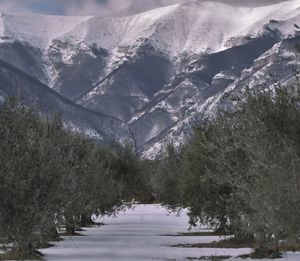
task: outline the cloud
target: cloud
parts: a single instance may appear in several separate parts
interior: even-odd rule
[[[3,12],[32,12],[32,10],[30,7],[30,3],[28,2],[32,2],[30,0],[26,1],[14,0],[1,0],[0,3],[0,11]]]
[[[65,14],[70,15],[89,15],[93,14],[103,16],[131,15],[145,11],[155,8],[173,4],[185,2],[190,1],[208,1],[206,0],[59,0],[66,3],[64,5],[64,10]],[[209,0],[211,1],[229,3],[236,5],[245,5],[256,6],[269,4],[273,4],[285,1],[291,1],[289,0],[225,0]]]
[[[76,0],[71,2],[73,4],[64,5],[64,11],[66,15],[89,15],[94,14],[102,16],[130,15],[134,14],[154,8],[177,3],[184,0]]]
[[[140,12],[148,10],[153,8],[175,3],[176,3],[182,0],[0,0],[0,12],[15,12],[38,13],[54,14],[77,15],[89,15],[110,16],[134,14]]]
[[[125,0],[111,0],[107,1],[91,0],[76,0],[71,2],[73,3],[71,4],[67,4],[63,6],[65,15],[94,15],[107,16],[116,15],[120,13],[120,12],[128,7],[131,1]]]
[[[190,0],[0,0],[0,12],[15,12],[38,13],[54,14],[75,15],[92,15],[107,16],[130,15],[145,11],[154,8],[186,1]],[[240,5],[251,4],[270,4],[285,1],[283,0],[253,0],[249,1],[241,0],[212,0],[210,1],[229,2]],[[202,0],[193,0],[196,1],[204,1]]]

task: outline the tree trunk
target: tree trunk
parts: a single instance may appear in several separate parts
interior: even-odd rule
[[[54,225],[50,227],[47,230],[46,235],[47,241],[58,241],[59,239],[59,233],[58,233],[56,228]]]
[[[216,234],[225,235],[228,233],[228,228],[227,219],[224,217],[220,217],[222,218],[219,218],[220,223],[218,228],[217,228],[215,232]]]
[[[94,224],[91,219],[91,216],[88,214],[82,214],[80,217],[80,225],[81,227],[85,227],[94,225]]]
[[[65,218],[66,220],[66,234],[73,235],[75,234],[75,230],[76,228],[75,224],[74,217],[71,215],[66,214]]]
[[[272,240],[270,236],[265,235],[261,234],[257,239],[258,239],[257,242],[258,244],[253,255],[254,255],[253,258],[276,258],[280,257],[279,245],[279,241],[277,239],[273,240]]]
[[[20,242],[16,242],[15,244],[15,248],[13,248],[11,252],[13,256],[17,258],[22,260],[34,258],[32,257],[36,256],[36,252],[34,247],[32,243],[30,242],[22,241]]]

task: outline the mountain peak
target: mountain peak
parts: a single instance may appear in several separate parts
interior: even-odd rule
[[[172,5],[168,5],[131,16],[107,18],[87,16],[83,17],[53,16],[25,14],[20,15],[12,14],[2,14],[1,19],[0,36],[4,39],[8,39],[29,42],[41,48],[48,48],[49,44],[55,39],[67,40],[88,45],[95,44],[104,49],[112,50],[117,46],[130,46],[138,43],[140,39],[149,39],[158,50],[169,55],[175,56],[181,53],[191,53],[214,52],[224,49],[225,43],[231,38],[240,35],[255,34],[262,30],[264,25],[273,19],[285,20],[294,10],[300,7],[300,3],[296,0],[268,5],[253,6],[261,0],[251,4],[239,5],[237,0],[205,1],[194,0]]]
[[[131,128],[137,147],[143,152],[159,151],[166,144],[176,140],[175,145],[183,143],[187,133],[190,133],[192,124],[204,115],[211,112],[225,91],[240,89],[246,84],[253,86],[259,79],[266,80],[267,75],[274,72],[280,74],[279,80],[291,76],[288,70],[289,66],[299,66],[294,57],[300,56],[294,51],[300,24],[300,0],[293,0],[279,3],[267,1],[220,1],[175,1],[161,0],[159,5],[155,4],[155,0],[138,0],[140,4],[136,14],[112,17],[89,16],[79,17],[20,14],[3,14],[0,19],[0,59],[42,82],[68,99],[95,113],[109,115],[122,121]],[[296,38],[295,42],[285,45],[280,49],[273,47],[286,40]],[[20,86],[10,86],[3,68],[2,78],[7,80],[8,90],[13,89],[17,90]],[[276,50],[280,50],[284,60],[275,54]],[[275,65],[285,67],[279,70]],[[22,83],[22,76],[18,84]],[[41,99],[42,93],[37,98]]]

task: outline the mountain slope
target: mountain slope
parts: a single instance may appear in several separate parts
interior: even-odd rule
[[[16,96],[20,98],[22,103],[37,106],[46,115],[52,115],[55,113],[59,113],[66,127],[90,137],[91,138],[98,142],[113,142],[115,139],[121,142],[126,140],[130,141],[131,137],[129,129],[119,120],[110,116],[86,109],[76,104],[54,91],[31,76],[23,72],[1,60],[0,61],[0,97]]]
[[[40,49],[49,48],[55,39],[75,45],[80,44],[87,47],[93,44],[110,51],[115,49],[119,46],[131,46],[139,43],[139,39],[148,39],[156,48],[164,53],[177,55],[184,52],[199,53],[209,50],[213,52],[224,48],[224,44],[233,37],[247,35],[254,36],[260,32],[263,26],[273,19],[280,20],[285,20],[292,17],[300,6],[297,0],[257,7],[229,4],[236,1],[217,2],[211,1],[200,1],[196,0],[155,9],[132,16],[107,18],[95,17],[77,17],[13,14],[1,14],[0,33],[3,39],[8,38],[12,41],[26,42]]]
[[[108,115],[112,118],[126,123],[135,139],[137,147],[142,154],[150,157],[163,149],[164,145],[171,142],[180,145],[188,136],[194,123],[225,104],[219,100],[229,89],[236,93],[241,92],[245,85],[256,85],[265,80],[269,86],[268,74],[276,72],[279,81],[286,77],[291,77],[290,62],[287,58],[283,59],[276,59],[276,46],[285,45],[287,41],[298,41],[300,18],[300,1],[294,0],[281,2],[275,1],[253,1],[246,3],[234,0],[214,1],[194,0],[166,6],[168,1],[160,1],[163,7],[130,16],[104,17],[63,17],[36,15],[2,14],[0,20],[0,59],[10,64],[48,86],[55,92],[92,114]],[[267,54],[272,58],[264,70],[255,70]],[[295,48],[290,45],[285,47],[287,52],[297,56]],[[27,91],[25,95],[35,99],[38,94]],[[140,7],[136,6],[137,10],[148,9],[140,1]],[[13,89],[20,88],[20,83],[15,81]],[[112,128],[118,137],[122,136],[116,129]],[[105,123],[106,133],[110,128],[109,124]],[[294,72],[300,64],[294,63]]]

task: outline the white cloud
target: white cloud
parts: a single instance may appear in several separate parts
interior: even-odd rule
[[[63,13],[67,15],[90,15],[109,16],[124,15],[133,14],[144,11],[154,8],[170,4],[176,3],[184,0],[0,0],[0,12],[38,12],[47,13],[47,8],[49,8],[48,13],[58,12]]]
[[[32,12],[32,9],[30,8],[30,4],[34,1],[29,0],[27,1],[13,0],[0,0],[0,11],[3,12]]]
[[[57,12],[66,14],[67,15],[94,15],[105,16],[128,15],[134,14],[154,8],[186,1],[191,1],[189,0],[0,0],[0,12],[34,12],[53,13]],[[251,5],[257,5],[280,2],[289,0],[253,0],[249,1],[241,0],[210,0],[214,1],[230,2],[234,4]],[[193,0],[196,1],[205,1],[203,0]]]
[[[64,11],[66,15],[94,15],[107,16],[114,15],[118,14],[122,10],[126,9],[129,4],[130,1],[126,0],[110,0],[110,1],[106,3],[102,3],[96,0],[76,0],[78,1],[73,1],[72,4],[68,4],[64,5]]]
[[[96,0],[79,0],[77,1],[73,1],[72,4],[69,4],[64,7],[65,13],[68,15],[85,15],[96,14],[102,16],[129,15],[148,10],[153,8],[177,3],[183,0],[109,0],[105,3],[102,3]]]

